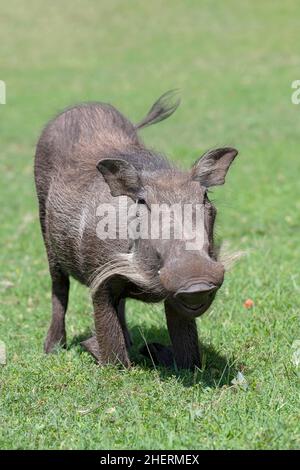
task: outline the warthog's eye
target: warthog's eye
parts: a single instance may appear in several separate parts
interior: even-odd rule
[[[139,204],[147,205],[145,199],[141,198],[140,197],[137,201],[138,205]]]
[[[204,194],[203,203],[204,204],[208,205],[207,206],[211,205],[211,201],[208,196],[210,192],[211,193],[213,192],[209,190],[206,190]]]
[[[146,201],[143,197],[138,197],[137,202],[136,200],[137,205],[141,205],[146,206],[146,207],[150,212],[150,208]]]
[[[145,215],[145,208],[147,212],[148,211],[150,210],[148,205],[144,198],[137,198],[136,203],[136,216],[139,217],[143,214]],[[140,206],[144,206],[143,208]]]

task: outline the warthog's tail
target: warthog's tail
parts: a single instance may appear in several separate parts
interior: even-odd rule
[[[154,124],[163,120],[167,118],[172,115],[180,104],[180,99],[178,95],[179,92],[176,88],[175,90],[171,90],[163,94],[153,105],[146,116],[138,123],[135,126],[136,129],[140,129],[150,125]]]

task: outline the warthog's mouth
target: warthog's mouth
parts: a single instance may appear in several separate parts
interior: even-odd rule
[[[212,294],[209,298],[204,301],[200,302],[196,304],[188,304],[183,301],[176,298],[176,303],[179,308],[187,315],[196,317],[202,315],[210,306],[213,300],[214,300],[215,294]]]
[[[205,306],[205,303],[201,303],[193,305],[189,305],[182,301],[179,301],[180,305],[181,305],[188,310],[194,311],[198,311],[199,310]]]

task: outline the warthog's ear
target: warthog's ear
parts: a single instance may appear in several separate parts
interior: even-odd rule
[[[205,153],[194,165],[191,171],[191,175],[193,180],[199,181],[202,185],[207,187],[224,184],[226,175],[229,168],[231,164],[239,152],[233,148],[218,148],[220,149],[211,150]]]
[[[126,161],[122,159],[103,159],[98,162],[97,168],[103,176],[105,181],[109,185],[112,196],[117,196],[126,195],[136,200],[141,188],[141,182],[140,177],[138,172],[131,164]]]

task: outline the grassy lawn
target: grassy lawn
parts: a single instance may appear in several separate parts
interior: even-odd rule
[[[300,263],[299,240],[300,218],[300,156],[299,151],[300,107],[291,103],[291,82],[300,78],[298,2],[262,0],[249,2],[205,0],[151,2],[95,0],[50,2],[34,0],[25,2],[0,0],[1,19],[0,32],[1,67],[0,77],[7,85],[7,105],[0,105],[0,223],[1,245],[0,276],[0,338],[7,347],[7,364],[0,367],[0,448],[95,449],[230,449],[234,448],[269,449],[300,448],[300,370],[296,360],[295,341],[300,340]],[[133,301],[127,303],[128,318],[135,344],[132,355],[135,365],[130,371],[98,367],[78,343],[92,328],[92,312],[88,291],[73,281],[67,322],[68,349],[46,358],[42,346],[50,319],[50,280],[39,227],[33,179],[33,159],[35,144],[43,125],[58,111],[75,102],[94,100],[111,102],[135,122],[142,117],[156,98],[166,90],[175,87],[181,88],[182,105],[170,120],[143,131],[144,140],[187,168],[208,147],[233,145],[241,151],[228,176],[226,185],[214,191],[213,198],[219,210],[217,235],[234,249],[248,250],[248,255],[231,270],[211,310],[198,320],[199,333],[204,350],[204,368],[195,374],[153,367],[137,353],[144,340],[169,342],[162,305],[149,306]],[[254,299],[254,309],[244,309],[243,302],[248,298]],[[246,384],[231,383],[242,372]]]

